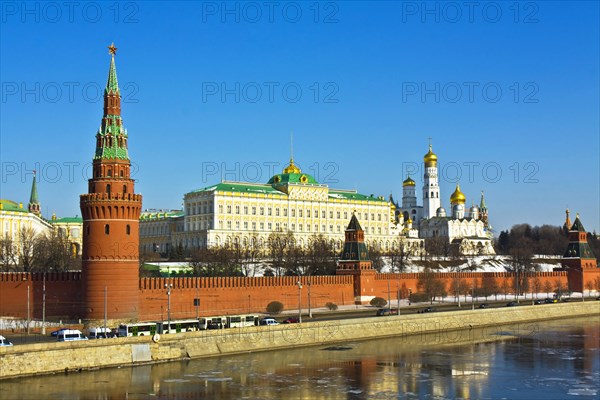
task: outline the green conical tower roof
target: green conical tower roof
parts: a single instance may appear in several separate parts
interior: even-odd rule
[[[40,206],[38,196],[36,178],[36,172],[34,169],[34,172],[31,192],[30,196],[30,200],[28,206],[28,210],[33,213],[39,216],[41,212],[40,211]]]
[[[486,206],[484,197],[484,193],[482,190],[481,195],[481,197],[479,209],[482,210],[486,209]]]
[[[112,43],[109,47],[109,52],[112,56],[110,65],[106,88],[106,93],[119,93],[118,82],[117,78],[116,67],[114,57],[117,49]]]
[[[34,173],[33,179],[31,192],[29,204],[39,204],[38,194],[37,189],[36,178],[36,174]]]

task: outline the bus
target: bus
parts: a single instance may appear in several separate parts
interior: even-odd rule
[[[213,317],[206,317],[200,318],[199,323],[199,330],[216,329],[222,329],[226,328],[227,324],[227,317],[223,316],[217,316]]]
[[[118,337],[137,336],[152,336],[158,332],[159,323],[155,322],[142,322],[138,323],[120,324],[118,328]]]
[[[195,319],[189,320],[174,320],[170,321],[170,327],[169,325],[169,321],[157,322],[145,322],[125,324],[118,325],[118,334],[120,337],[131,336],[152,336],[157,333],[162,334],[189,332],[196,331],[200,329],[199,321]]]
[[[199,330],[200,328],[199,320],[195,319],[191,319],[189,320],[174,320],[170,321],[170,327],[169,325],[169,321],[164,321],[161,325],[158,333],[163,334],[168,333],[172,333],[191,332]]]
[[[259,316],[255,315],[236,315],[232,316],[226,316],[227,321],[226,326],[228,328],[243,327],[247,327],[254,326],[258,325]]]

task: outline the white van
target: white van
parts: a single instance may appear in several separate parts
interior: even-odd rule
[[[57,341],[60,342],[69,341],[73,341],[88,340],[88,339],[82,332],[78,330],[73,330],[67,329],[59,332],[57,337]]]
[[[0,347],[12,346],[14,345],[3,336],[0,335]]]
[[[263,326],[278,325],[279,323],[273,318],[262,318],[264,319],[260,320],[260,325]]]
[[[113,337],[113,334],[110,328],[98,327],[93,327],[89,329],[89,339],[100,339]]]

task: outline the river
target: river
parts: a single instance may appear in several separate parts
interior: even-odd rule
[[[324,346],[158,364],[0,381],[0,399],[304,399],[559,399],[598,398],[600,391],[600,317],[548,321],[475,330],[383,339]]]

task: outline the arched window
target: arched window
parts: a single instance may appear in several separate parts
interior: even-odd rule
[[[110,232],[110,229],[109,224],[105,224],[105,233],[107,236]]]
[[[109,194],[111,193],[111,186],[112,185],[108,184],[106,186],[106,193]]]
[[[126,234],[129,235],[130,235],[131,231],[131,228],[129,224],[127,224],[126,227]]]
[[[108,177],[112,177],[112,170],[110,169],[108,169],[107,174]]]
[[[127,185],[123,185],[123,192],[124,194],[127,193]]]

